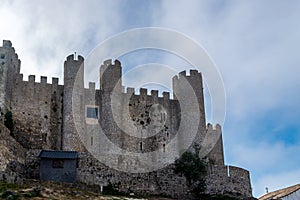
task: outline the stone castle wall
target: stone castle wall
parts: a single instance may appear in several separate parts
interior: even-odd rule
[[[207,178],[206,177],[207,192],[211,194],[230,194],[241,195],[247,197],[252,197],[252,189],[251,187],[249,171],[246,170],[238,167],[232,166],[216,165],[212,165],[208,167]]]
[[[63,86],[58,84],[58,78],[53,78],[51,84],[47,83],[47,77],[41,77],[40,82],[36,82],[35,77],[36,76],[30,75],[27,82],[22,80],[22,76],[21,73],[16,81],[11,100],[13,117],[15,126],[14,129],[14,135],[18,142],[28,149],[50,149],[61,150],[62,140],[62,119],[63,97]]]
[[[37,155],[38,149],[68,150],[80,151],[78,174],[77,181],[92,185],[106,185],[110,183],[117,185],[120,191],[128,193],[146,194],[171,196],[177,198],[183,198],[190,193],[185,177],[174,174],[172,164],[154,172],[144,173],[126,173],[109,168],[91,156],[86,150],[99,151],[101,146],[106,146],[107,141],[104,137],[121,149],[133,153],[145,153],[157,150],[158,154],[151,157],[152,165],[171,155],[178,157],[186,150],[195,151],[194,147],[201,147],[206,150],[205,155],[211,164],[208,171],[207,186],[207,193],[233,193],[251,197],[251,189],[249,172],[240,168],[224,166],[224,160],[221,128],[218,124],[215,129],[209,124],[206,128],[202,79],[201,73],[196,70],[191,70],[188,77],[184,71],[173,77],[173,93],[174,99],[170,99],[169,93],[164,92],[162,97],[158,97],[158,91],[152,90],[150,96],[146,88],[140,88],[140,95],[134,94],[135,88],[127,88],[126,92],[122,90],[122,69],[121,64],[117,59],[114,63],[110,60],[104,62],[100,69],[100,89],[95,89],[95,83],[90,83],[88,88],[84,88],[84,59],[79,55],[77,59],[72,55],[68,56],[64,64],[64,85],[58,85],[58,78],[53,78],[51,83],[47,83],[47,77],[42,77],[38,83],[33,75],[29,76],[28,81],[24,81],[20,69],[20,61],[12,48],[11,43],[6,41],[0,49],[0,101],[0,107],[12,111],[15,125],[12,135],[33,157]],[[26,176],[37,178],[38,170],[37,162],[35,158],[31,158],[27,163],[30,169],[25,172]],[[98,114],[96,118],[87,117],[87,108],[98,108]],[[106,159],[116,160],[117,165],[123,166],[120,158],[111,156]],[[177,139],[175,145],[171,148],[168,143]],[[207,140],[213,147],[201,145]],[[197,133],[193,135],[188,131]],[[104,135],[98,134],[102,131]]]
[[[5,110],[9,110],[11,106],[11,104],[10,100],[12,96],[12,92],[14,88],[14,85],[16,78],[20,72],[20,66],[21,62],[18,58],[18,55],[16,54],[11,42],[7,40],[3,40],[3,47],[0,47],[0,107],[2,108],[2,112],[5,112]]]
[[[129,193],[133,193],[137,195],[153,195],[170,196],[175,198],[184,199],[185,196],[190,196],[189,192],[185,177],[181,175],[175,175],[173,169],[173,164],[167,167],[160,170],[148,173],[134,173],[134,174],[122,172],[112,169],[104,165],[87,153],[79,153],[79,166],[77,172],[77,181],[93,186],[97,185],[100,191],[100,186],[106,186],[109,184],[111,184],[117,189],[121,192],[129,194]]]
[[[109,183],[115,186],[120,191],[127,193],[133,193],[141,195],[156,195],[167,196],[180,199],[189,199],[191,194],[189,190],[190,186],[187,184],[187,180],[183,175],[174,173],[174,165],[170,165],[166,167],[150,173],[143,173],[129,174],[111,169],[104,165],[87,153],[81,153],[79,156],[79,166],[77,172],[77,181],[85,183],[92,186],[97,185],[100,189],[100,186],[107,186]],[[206,193],[213,194],[230,194],[235,196],[252,197],[252,192],[250,182],[249,171],[238,167],[217,165],[209,165],[208,167],[206,181]]]

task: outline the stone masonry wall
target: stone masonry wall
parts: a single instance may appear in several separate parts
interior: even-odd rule
[[[51,84],[47,83],[47,77],[41,77],[40,82],[36,82],[34,75],[29,76],[29,81],[22,81],[22,74],[20,74],[16,82],[12,98],[12,110],[15,127],[14,128],[14,136],[21,145],[28,149],[52,149],[59,150],[61,149],[62,115],[63,91],[63,86],[58,85],[58,78],[53,78]]]
[[[0,49],[0,108],[2,109],[2,113],[10,109],[11,105],[10,99],[12,96],[12,92],[14,88],[14,85],[16,78],[20,71],[20,65],[21,61],[18,59],[18,55],[16,54],[11,42],[7,40],[3,40],[3,45]]]
[[[174,173],[174,165],[170,165],[159,170],[147,173],[127,173],[115,170],[106,166],[96,159],[89,153],[79,152],[76,184],[85,188],[89,188],[99,192],[101,187],[110,184],[120,192],[127,193],[125,194],[133,193],[141,196],[154,195],[170,197],[178,199],[192,199],[192,192],[184,175]],[[206,193],[211,194],[223,194],[232,195],[241,198],[247,198],[252,196],[249,173],[248,171],[237,167],[227,166],[209,165],[207,169],[206,184]],[[31,169],[26,171],[27,178],[38,178],[39,172],[39,161],[38,157],[40,150],[32,150],[27,152],[25,164],[26,167]]]
[[[25,169],[24,165],[25,161],[25,154],[26,150],[12,137],[11,138],[10,131],[0,122],[0,180],[2,180],[15,183],[22,183],[24,178],[25,173]]]
[[[64,91],[63,114],[62,149],[65,150],[69,150],[84,151],[84,148],[81,142],[77,133],[78,132],[78,128],[75,123],[81,123],[84,119],[84,104],[83,106],[84,98],[84,59],[81,55],[76,59],[73,55],[69,55],[64,63]],[[82,125],[79,129],[85,129]]]
[[[186,178],[183,176],[174,174],[173,167],[175,166],[171,165],[158,171],[147,173],[137,173],[131,174],[111,169],[104,165],[87,153],[80,153],[77,174],[77,181],[91,186],[98,185],[100,190],[100,186],[106,186],[109,184],[111,184],[117,189],[121,192],[129,194],[133,192],[138,195],[151,195],[170,196],[174,198],[183,199],[189,199],[185,197],[190,196],[188,188],[186,184]]]
[[[190,199],[192,194],[187,183],[186,178],[182,175],[174,173],[174,165],[170,165],[157,171],[146,173],[139,173],[131,174],[114,170],[109,168],[98,161],[89,154],[87,153],[79,153],[79,163],[77,173],[77,181],[93,186],[93,185],[104,186],[111,184],[116,187],[120,191],[126,193],[132,192],[141,195],[156,195],[167,196],[180,199]],[[205,192],[211,194],[227,194],[239,197],[252,197],[249,173],[248,171],[237,167],[227,166],[209,165],[207,173],[206,182],[207,187]]]
[[[232,166],[216,165],[210,165],[208,168],[207,176],[206,181],[207,189],[207,193],[214,194],[231,194],[239,196],[250,197],[252,197],[252,191],[251,187],[249,171],[246,170],[241,168]]]

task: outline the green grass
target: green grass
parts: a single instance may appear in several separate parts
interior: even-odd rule
[[[18,184],[9,183],[2,181],[0,181],[0,193],[2,193],[7,190],[14,190],[21,189],[20,186],[16,185]]]
[[[17,200],[26,198],[41,197],[40,190],[36,188],[33,189],[26,192],[22,192],[22,188],[23,190],[24,188],[16,184],[4,182],[5,181],[0,181],[0,198],[3,199]]]

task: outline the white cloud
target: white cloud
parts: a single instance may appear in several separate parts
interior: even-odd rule
[[[299,184],[300,180],[300,175],[299,177],[300,172],[300,168],[299,168],[295,170],[289,170],[283,171],[280,173],[273,175],[275,174],[270,174],[263,176],[258,180],[255,182],[254,183],[256,187],[255,188],[254,194],[258,197],[263,195],[266,191],[265,188],[267,187],[269,192],[270,192],[284,188],[290,186],[294,185]],[[283,164],[285,163],[280,163]]]
[[[63,63],[66,56],[78,50],[77,54],[86,54],[97,44],[112,34],[119,25],[119,15],[114,15],[109,21],[108,18],[112,12],[118,13],[117,1],[110,2],[98,1],[90,1],[88,3],[77,1],[32,1],[28,2],[18,1],[6,1],[0,9],[0,18],[4,20],[0,27],[0,38],[11,40],[22,62],[21,70],[25,77],[30,74],[62,77]]]

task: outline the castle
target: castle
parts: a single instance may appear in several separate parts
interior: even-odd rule
[[[203,83],[201,73],[196,70],[190,70],[190,76],[184,71],[173,77],[173,100],[167,91],[160,97],[157,90],[152,90],[150,96],[146,88],[141,88],[139,94],[135,94],[135,88],[125,88],[122,84],[122,67],[119,61],[106,60],[100,68],[100,89],[95,89],[95,83],[90,83],[88,88],[84,88],[84,59],[81,55],[76,58],[72,55],[68,56],[64,64],[64,85],[59,84],[58,78],[52,78],[52,82],[48,84],[47,77],[42,76],[38,82],[33,74],[28,77],[28,81],[24,81],[20,69],[21,63],[10,41],[4,40],[3,45],[0,49],[0,105],[2,117],[8,111],[12,112],[14,126],[10,134],[25,151],[24,164],[28,159],[28,155],[37,157],[38,152],[43,149],[52,150],[79,151],[79,160],[77,172],[77,181],[89,185],[97,185],[118,184],[118,190],[125,192],[132,191],[136,193],[163,195],[180,198],[190,192],[185,177],[174,174],[172,164],[185,150],[192,151],[200,147],[199,156],[209,162],[206,183],[206,192],[213,194],[235,194],[244,197],[252,197],[252,193],[249,172],[241,168],[225,165],[221,129],[220,125],[213,126],[206,123],[204,106]],[[24,178],[36,178],[36,166],[24,174]]]

